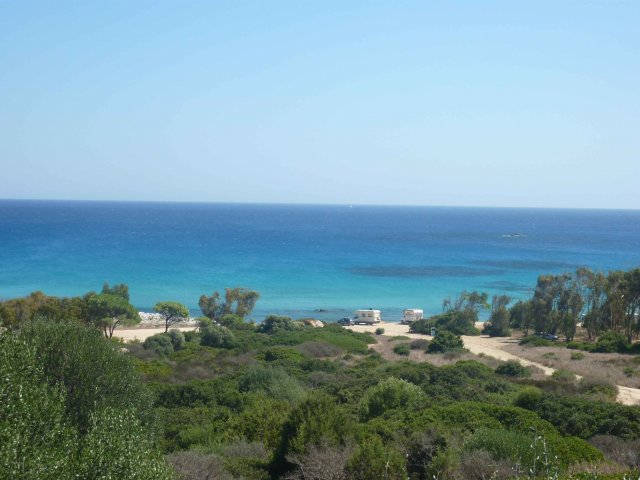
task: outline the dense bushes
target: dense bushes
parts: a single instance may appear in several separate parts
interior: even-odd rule
[[[365,354],[373,336],[351,332],[336,326],[277,328],[271,333],[204,325],[202,331],[185,336],[159,335],[174,351],[162,358],[139,346],[130,347],[131,354],[120,354],[119,346],[98,338],[118,359],[138,355],[137,363],[153,386],[154,404],[142,401],[103,404],[87,411],[86,431],[81,433],[68,418],[64,388],[58,388],[63,402],[56,402],[54,385],[41,381],[30,388],[62,415],[60,424],[48,419],[50,443],[65,444],[75,460],[85,464],[85,468],[109,473],[114,478],[126,478],[125,472],[136,464],[159,479],[167,470],[153,446],[151,419],[142,415],[139,406],[162,420],[162,447],[180,471],[189,474],[208,468],[219,478],[304,478],[330,464],[334,478],[480,478],[484,475],[504,478],[515,465],[528,470],[531,456],[545,449],[554,467],[561,472],[570,465],[600,463],[602,454],[583,440],[563,434],[587,438],[595,433],[614,434],[617,438],[636,439],[640,434],[640,409],[547,394],[524,384],[544,385],[534,380],[510,380],[521,373],[522,366],[507,362],[495,370],[476,361],[462,361],[443,367],[407,361],[387,362],[378,355]],[[463,346],[460,338],[442,329],[429,345],[437,345],[439,351],[456,351]],[[47,455],[46,445],[34,441],[34,454]],[[18,424],[9,434],[26,444],[26,437],[15,432],[26,424]],[[112,452],[119,459],[109,462],[105,442],[113,443]],[[69,465],[63,459],[61,466],[47,470],[54,477]],[[213,346],[205,345],[208,329],[215,331]],[[224,342],[225,332],[234,336],[233,348]],[[0,380],[0,397],[10,391]],[[409,341],[394,346],[409,352]],[[8,438],[0,427],[0,446]],[[586,394],[600,387],[584,385]],[[130,383],[138,380],[128,375],[125,365],[124,372]],[[8,371],[2,362],[0,372],[4,377]],[[14,371],[11,382],[19,381]],[[136,461],[144,450],[147,456]]]
[[[296,330],[302,328],[301,324],[292,320],[290,317],[270,315],[262,323],[258,328],[258,332],[263,333],[270,334],[274,334],[283,331],[289,331]]]
[[[537,336],[532,335],[528,336],[522,338],[519,343],[521,345],[526,345],[536,347],[552,346],[556,345],[556,343]]]
[[[547,395],[540,393],[535,396],[531,393],[526,396],[519,396],[515,403],[536,413],[556,426],[561,433],[587,439],[595,435],[614,435],[624,439],[640,439],[640,408],[626,406],[614,403],[607,403],[573,397],[565,397],[554,395]]]
[[[422,391],[418,386],[404,380],[391,377],[382,381],[377,385],[366,391],[360,403],[359,411],[361,419],[369,419],[381,415],[390,409],[401,408],[412,410],[419,406],[420,401],[424,399],[424,395]]]
[[[168,334],[161,333],[149,337],[144,341],[143,346],[146,350],[150,350],[154,352],[159,355],[168,355],[174,351],[174,347],[171,338]]]
[[[414,333],[420,333],[430,335],[432,326],[440,330],[446,330],[457,335],[480,335],[479,330],[474,326],[477,319],[477,312],[464,310],[460,311],[456,310],[452,310],[443,314],[433,316],[427,319],[423,319],[412,323],[409,330]]]
[[[393,347],[393,352],[398,355],[408,356],[410,353],[410,349],[411,351],[410,345],[407,343],[400,343],[402,344],[398,344]]]
[[[140,383],[130,359],[96,332],[76,324],[57,324],[35,323],[23,326],[19,335],[8,333],[0,334],[0,469],[0,478],[55,478],[106,479],[110,478],[167,479],[173,476],[155,446],[150,415],[150,398]]]
[[[238,388],[240,392],[262,392],[273,398],[294,402],[302,398],[304,394],[304,390],[297,381],[280,368],[272,368],[257,366],[249,368],[238,380]]]
[[[125,409],[133,408],[139,411],[142,417],[148,417],[147,412],[151,404],[151,398],[147,390],[141,383],[131,359],[126,355],[117,351],[117,347],[103,338],[98,331],[76,324],[63,323],[55,324],[36,322],[24,326],[19,335],[35,349],[36,362],[43,367],[45,376],[50,385],[62,388],[66,398],[66,410],[69,417],[82,433],[89,429],[91,414],[106,407]]]
[[[29,346],[26,342],[8,334],[0,334],[0,415],[0,478],[67,478],[73,469],[67,454],[75,449],[75,434],[65,420],[65,401],[63,391],[58,385],[50,386],[46,381],[42,367],[37,361],[34,348]]]
[[[201,336],[201,344],[206,346],[218,348],[230,349],[236,347],[238,343],[235,336],[231,330],[225,327],[213,325],[209,325],[203,330]]]
[[[464,342],[460,337],[448,331],[439,331],[432,341],[429,344],[427,348],[427,353],[442,353],[458,351],[462,350],[464,347]]]
[[[507,361],[498,366],[495,370],[496,374],[512,377],[526,377],[530,376],[530,372],[518,361],[510,360],[512,361]]]

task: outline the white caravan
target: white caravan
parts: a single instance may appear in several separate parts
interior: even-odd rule
[[[403,312],[403,318],[401,323],[405,324],[409,324],[419,320],[423,319],[423,309],[405,309]]]
[[[360,323],[369,324],[381,323],[381,310],[367,309],[365,310],[355,310],[355,316],[354,320],[355,324],[362,324]]]

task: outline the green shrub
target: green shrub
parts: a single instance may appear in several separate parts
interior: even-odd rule
[[[632,367],[624,367],[623,369],[623,373],[629,378],[634,376],[636,373],[636,369]]]
[[[581,350],[589,352],[594,350],[595,346],[595,344],[584,342],[576,341],[574,340],[567,343],[566,348],[576,350]]]
[[[367,354],[368,349],[368,345],[376,342],[375,338],[370,334],[355,332],[336,325],[327,324],[324,328],[303,327],[293,330],[281,330],[274,334],[265,337],[270,345],[300,345],[306,342],[314,341],[328,343],[351,353]],[[252,338],[258,335],[250,334]]]
[[[541,402],[544,397],[543,392],[539,389],[535,387],[527,387],[519,392],[514,403],[517,406],[526,409],[535,411],[537,404]]]
[[[410,340],[410,337],[408,337],[404,335],[396,335],[398,336],[393,336],[389,338],[389,341],[395,341],[406,340]]]
[[[615,399],[618,393],[618,390],[616,386],[610,383],[603,381],[598,381],[582,379],[579,386],[579,392],[583,394],[590,395],[595,395],[607,397],[611,399]]]
[[[290,331],[297,330],[303,328],[301,324],[294,321],[289,317],[284,316],[280,316],[270,315],[262,323],[258,328],[258,332],[263,333],[270,334],[274,334],[283,331]]]
[[[273,398],[294,402],[300,399],[304,395],[304,391],[296,379],[290,376],[285,370],[278,367],[273,368],[261,366],[252,366],[238,379],[238,389],[242,392],[262,392]]]
[[[145,350],[150,350],[154,352],[159,355],[167,356],[174,351],[174,347],[170,336],[164,333],[160,333],[149,337],[144,341],[143,346]]]
[[[378,328],[375,330],[375,334],[378,335],[383,335],[385,333],[385,329],[383,328]]]
[[[551,423],[564,435],[573,435],[585,439],[600,434],[614,435],[626,439],[640,439],[640,408],[626,406],[616,403],[610,403],[574,397],[540,394],[536,401],[527,401],[526,396],[521,402],[519,396],[516,404],[534,412]]]
[[[151,398],[147,389],[141,384],[139,376],[131,357],[115,349],[98,331],[73,323],[57,323],[35,322],[23,327],[19,335],[35,349],[38,364],[43,366],[45,376],[50,385],[59,385],[65,392],[67,414],[82,433],[87,431],[92,413],[107,407],[126,409],[136,409],[145,422],[151,421]]]
[[[593,350],[593,351],[601,353],[628,353],[631,349],[631,345],[627,340],[625,336],[617,332],[609,331],[600,336],[597,341]]]
[[[505,362],[500,365],[495,369],[495,373],[500,375],[512,377],[527,377],[531,375],[530,371],[525,367],[517,360],[510,360]]]
[[[559,369],[552,372],[551,378],[557,381],[565,383],[571,383],[576,381],[576,375],[572,372],[563,369]]]
[[[313,341],[309,341],[303,343],[296,348],[307,357],[316,358],[333,357],[341,354],[343,351],[342,349],[336,346],[326,342]]]
[[[238,343],[235,336],[231,330],[225,327],[211,325],[204,329],[201,335],[201,344],[205,346],[228,349],[235,348]]]
[[[185,337],[184,333],[179,330],[175,329],[169,329],[168,333],[175,352],[176,351],[180,351],[184,346],[185,342]]]
[[[154,360],[149,362],[138,362],[137,367],[138,371],[146,381],[159,381],[168,380],[172,373],[171,367],[165,361]]]
[[[169,480],[174,478],[172,470],[165,462],[163,457],[150,440],[148,433],[135,414],[130,411],[107,408],[99,412],[94,413],[91,418],[91,428],[82,442],[79,464],[79,478],[94,478],[98,479],[127,478],[146,480],[164,479]]]
[[[347,468],[347,478],[355,480],[369,480],[373,479],[402,480],[406,480],[405,463],[403,455],[391,446],[384,443],[378,435],[372,435],[362,440],[356,451],[348,463]]]
[[[257,358],[261,359],[274,365],[285,366],[290,368],[300,367],[305,360],[305,356],[296,349],[289,347],[271,347],[257,355]]]
[[[580,360],[584,358],[584,354],[580,352],[572,352],[570,358],[572,360]]]
[[[427,347],[427,353],[443,353],[462,350],[464,347],[464,342],[460,337],[451,332],[441,329]]]
[[[19,478],[61,478],[70,477],[73,459],[71,455],[76,445],[75,433],[65,421],[65,402],[63,390],[57,385],[51,386],[47,383],[42,366],[38,364],[34,348],[11,334],[0,334],[0,426],[0,478],[10,479]]]
[[[446,330],[458,335],[479,335],[480,331],[474,326],[477,319],[477,312],[464,310],[460,311],[453,310],[442,314],[433,316],[426,319],[422,319],[412,323],[410,327],[410,332],[430,335],[432,326],[439,330]]]
[[[382,415],[385,411],[397,408],[410,409],[416,408],[424,398],[424,394],[420,388],[416,385],[401,379],[390,377],[370,388],[366,391],[361,401],[359,410],[361,418],[365,420]]]
[[[329,445],[341,445],[354,434],[354,426],[353,422],[344,410],[340,408],[332,398],[325,394],[320,393],[307,398],[295,406],[282,426],[280,443],[274,454],[270,468],[270,472],[273,478],[283,474],[287,467],[286,459],[288,455],[305,453],[310,445],[319,445],[325,442]]]
[[[531,433],[516,432],[503,429],[497,429],[481,428],[477,430],[465,440],[464,447],[466,451],[480,450],[489,452],[493,460],[513,460],[521,463],[525,470],[533,469],[534,462],[534,458],[536,454],[531,447],[533,439]]]
[[[399,355],[408,356],[410,352],[410,348],[409,344],[405,343],[401,343],[403,344],[398,344],[394,346],[393,351],[394,353]]]
[[[426,349],[428,346],[430,342],[428,340],[424,339],[414,339],[410,344],[410,348],[413,350],[422,350],[426,351]]]
[[[545,473],[547,477],[549,471],[561,469],[578,462],[597,462],[603,459],[602,453],[584,441],[576,438],[563,438],[553,431],[542,434],[535,432],[516,432],[504,429],[491,429],[483,428],[475,431],[465,442],[464,448],[469,451],[478,450],[489,452],[494,460],[509,460],[520,463],[525,470],[535,474]]]
[[[526,345],[534,347],[552,346],[556,345],[552,341],[539,337],[531,335],[526,337],[522,338],[519,343],[521,345]]]

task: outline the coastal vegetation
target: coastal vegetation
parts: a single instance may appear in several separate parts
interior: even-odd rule
[[[539,377],[516,361],[489,366],[483,359],[464,352],[463,334],[470,331],[481,309],[491,309],[492,329],[517,328],[514,321],[543,310],[529,302],[549,301],[547,284],[562,285],[588,299],[591,294],[570,282],[543,281],[539,295],[508,308],[509,297],[494,297],[489,306],[487,294],[465,293],[446,305],[444,314],[416,323],[418,333],[435,325],[438,333],[431,341],[353,332],[334,324],[319,325],[272,314],[256,325],[245,320],[259,297],[244,289],[228,289],[223,302],[217,294],[199,299],[203,315],[193,331],[172,330],[163,315],[166,332],[126,344],[112,337],[114,326],[141,321],[129,313],[128,289],[122,284],[76,298],[61,299],[40,293],[0,303],[0,402],[0,478],[321,479],[506,479],[510,478],[621,479],[639,475],[640,409],[615,403],[615,388],[595,382],[579,382],[573,373],[560,369],[552,377]],[[624,321],[610,323],[591,313],[591,320],[601,325],[582,342],[570,341],[571,353],[634,351]],[[579,303],[574,297],[567,312],[559,289],[543,322],[535,316],[524,321],[548,333],[561,328]],[[405,358],[422,352],[448,359],[448,364],[415,363]],[[387,360],[369,347],[379,340],[391,342],[395,357]],[[186,316],[181,305],[162,301],[158,309],[179,318]],[[550,346],[549,362],[560,358],[552,351],[568,350]],[[608,296],[598,304],[612,305]],[[626,303],[626,316],[635,306]],[[624,296],[632,291],[626,283]]]

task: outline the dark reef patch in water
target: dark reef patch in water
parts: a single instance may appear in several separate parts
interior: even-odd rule
[[[499,275],[505,272],[501,270],[493,269],[454,266],[358,266],[348,269],[352,274],[376,277],[410,278],[429,277],[455,277],[453,278],[491,275]]]
[[[547,260],[515,260],[477,260],[472,262],[473,264],[487,267],[491,267],[507,269],[528,270],[537,270],[541,272],[545,272],[545,270],[562,268],[574,270],[580,266],[571,263]]]

